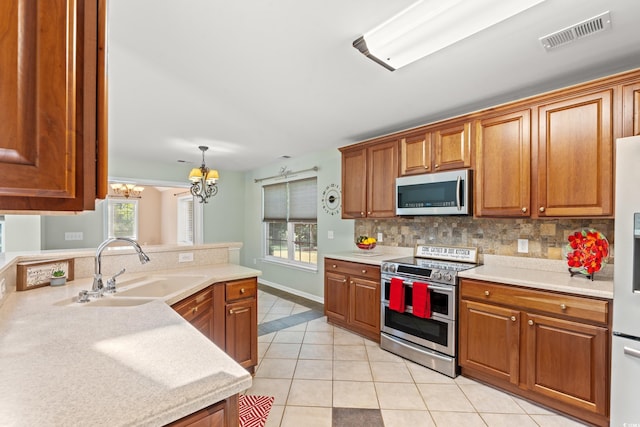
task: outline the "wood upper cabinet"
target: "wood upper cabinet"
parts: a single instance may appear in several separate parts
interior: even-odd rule
[[[433,139],[435,151],[433,170],[438,171],[466,168],[471,167],[471,125],[469,121],[464,123],[452,124],[435,130]]]
[[[326,258],[325,263],[324,311],[328,322],[341,326],[377,342],[380,340],[380,305],[381,301],[380,286],[380,266],[364,264]]]
[[[400,167],[400,176],[419,174],[448,170],[467,168],[471,166],[471,126],[470,121],[456,124],[447,124],[440,127],[434,127],[417,131],[413,134],[406,135],[400,141],[401,150]]]
[[[2,122],[0,130],[0,210],[25,211],[29,210],[64,211],[94,210],[95,198],[106,196],[107,177],[106,162],[107,155],[106,90],[106,0],[63,0],[51,1],[3,0],[0,4],[0,115]]]
[[[398,141],[394,139],[360,147],[342,150],[342,218],[384,218],[395,217],[395,179],[398,175]]]
[[[539,216],[607,216],[613,214],[613,130],[612,123],[613,101],[613,89],[610,89],[539,106],[537,110],[538,114],[537,167],[537,192],[534,206]]]
[[[476,158],[475,193],[475,216],[529,216],[531,211],[530,206],[531,195],[530,184],[531,145],[530,110],[526,109],[476,121],[475,145],[477,152]]]
[[[423,174],[431,171],[432,155],[432,144],[431,140],[432,134],[429,132],[420,132],[414,135],[409,135],[404,137],[400,140],[401,150],[400,159],[401,163],[400,175],[403,176],[417,174]]]
[[[640,83],[635,83],[633,84],[626,85],[622,87],[623,103],[623,113],[622,136],[624,137],[640,135]]]
[[[475,378],[599,426],[608,426],[610,379],[610,344],[609,340],[611,320],[610,301],[606,300],[467,279],[461,279],[460,284],[459,360],[463,375]]]

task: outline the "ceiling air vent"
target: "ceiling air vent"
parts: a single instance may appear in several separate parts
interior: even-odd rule
[[[547,51],[551,50],[560,46],[599,32],[610,29],[611,23],[610,12],[607,11],[597,16],[593,17],[571,26],[539,38],[540,41]]]

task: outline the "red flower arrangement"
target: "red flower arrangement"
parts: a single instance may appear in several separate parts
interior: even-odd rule
[[[605,236],[597,230],[591,229],[585,229],[571,234],[568,238],[567,252],[566,256],[569,267],[583,273],[590,275],[600,270],[606,262],[609,255],[609,244]]]

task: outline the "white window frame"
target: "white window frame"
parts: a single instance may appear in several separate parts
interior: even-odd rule
[[[112,210],[111,206],[115,204],[126,203],[134,205],[134,236],[118,236],[121,237],[127,237],[137,241],[139,234],[139,203],[138,199],[124,199],[118,198],[108,197],[105,204],[104,220],[105,228],[104,233],[106,238],[110,238],[115,237],[112,232],[112,221],[113,219],[111,214]]]
[[[186,196],[178,197],[177,202],[177,243],[180,245],[193,245],[194,241],[195,231],[194,233],[195,217],[196,203],[192,195]],[[191,218],[188,217],[184,207],[187,203],[191,203]],[[191,226],[190,233],[188,230],[187,221],[191,221]]]

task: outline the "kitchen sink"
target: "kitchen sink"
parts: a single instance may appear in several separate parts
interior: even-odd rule
[[[141,305],[154,301],[154,299],[146,299],[138,298],[140,299],[128,298],[129,299],[121,298],[104,297],[99,299],[91,301],[87,303],[79,304],[85,306],[89,306],[118,307],[129,307]]]
[[[169,275],[165,276],[148,276],[123,282],[117,284],[117,292],[112,296],[117,297],[142,297],[161,298],[179,291],[186,289],[203,280],[205,276],[191,275]]]

